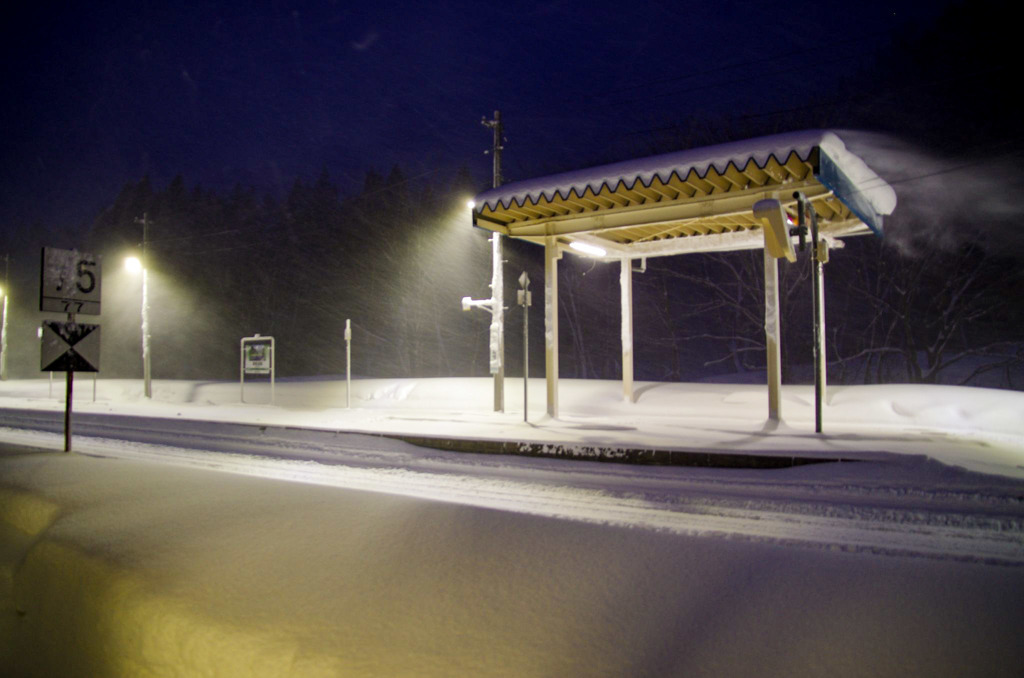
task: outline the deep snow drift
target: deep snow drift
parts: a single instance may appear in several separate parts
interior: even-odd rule
[[[522,412],[490,413],[490,380],[361,380],[353,383],[353,410],[344,410],[344,382],[278,383],[275,406],[238,403],[238,384],[156,382],[154,403],[140,399],[140,382],[99,382],[94,404],[89,380],[77,381],[75,410],[370,431],[396,431],[551,441],[822,453],[839,449],[874,461],[767,471],[646,467],[444,453],[379,439],[339,436],[364,450],[325,450],[324,463],[229,456],[175,447],[81,438],[73,455],[22,448],[18,443],[59,450],[60,435],[0,428],[0,482],[0,663],[9,675],[114,676],[570,676],[1017,675],[1024,658],[1018,639],[1024,578],[1023,395],[1011,392],[894,386],[831,389],[824,438],[812,434],[808,387],[787,387],[783,427],[765,432],[763,387],[641,384],[638,404],[621,403],[616,383],[564,383],[561,421],[544,420],[541,394],[531,394],[531,424],[522,424]],[[41,380],[0,384],[0,407],[60,409]],[[982,477],[923,457],[1000,474]],[[247,387],[246,400],[270,399],[268,389]]]

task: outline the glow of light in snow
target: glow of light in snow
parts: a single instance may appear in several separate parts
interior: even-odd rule
[[[476,204],[474,200],[471,199],[467,201],[467,207],[471,210],[475,208]]]
[[[125,259],[125,266],[126,270],[132,273],[137,273],[141,271],[142,267],[141,262],[139,258],[134,256],[130,256]]]
[[[575,250],[584,254],[597,257],[604,257],[607,253],[605,249],[588,243],[574,241],[570,243],[570,247]]]

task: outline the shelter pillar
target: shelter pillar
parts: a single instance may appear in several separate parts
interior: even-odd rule
[[[633,351],[633,319],[632,296],[632,260],[624,257],[621,261],[620,281],[621,303],[621,331],[623,399],[630,403],[634,402],[633,383],[633,370],[634,366]]]
[[[816,292],[814,301],[817,305],[818,322],[815,327],[815,353],[817,375],[818,399],[816,403],[818,414],[816,424],[817,432],[821,432],[821,412],[825,398],[827,383],[827,369],[825,327],[825,298],[824,275],[824,263],[828,258],[828,245],[826,241],[819,240],[816,249],[817,262],[814,273],[816,277]]]
[[[781,421],[781,323],[779,305],[778,280],[778,260],[770,255],[766,247],[763,251],[765,290],[765,320],[768,403],[768,420],[773,421]]]
[[[557,273],[557,262],[561,255],[557,242],[557,238],[549,236],[545,238],[545,352],[547,407],[547,414],[553,418],[558,418],[558,296]]]

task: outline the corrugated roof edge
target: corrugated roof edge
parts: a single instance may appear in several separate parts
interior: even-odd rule
[[[761,137],[663,154],[510,183],[481,193],[475,199],[476,204],[494,210],[500,206],[506,209],[512,205],[523,206],[528,199],[535,204],[542,197],[550,202],[556,195],[565,200],[574,192],[581,197],[588,188],[596,194],[606,187],[613,191],[622,183],[629,189],[639,181],[647,188],[656,176],[664,183],[669,182],[674,174],[683,179],[692,169],[703,178],[712,166],[719,173],[725,172],[730,163],[742,169],[752,158],[761,168],[773,157],[782,163],[794,152],[805,161],[816,146],[825,151],[853,182],[879,215],[891,214],[896,205],[896,195],[892,188],[882,179],[858,156],[849,151],[836,132],[827,130],[808,130]]]

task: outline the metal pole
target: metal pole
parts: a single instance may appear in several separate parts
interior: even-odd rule
[[[494,375],[494,412],[504,412],[504,375],[505,371],[504,358],[504,321],[503,314],[504,306],[503,293],[502,248],[501,235],[495,232],[492,237],[492,303],[491,307],[492,319],[490,328],[491,360],[491,368]]]
[[[72,448],[71,443],[71,418],[73,394],[73,388],[74,370],[68,370],[66,374],[66,396],[64,426],[64,452],[71,452]]]
[[[632,260],[624,257],[620,263],[620,299],[621,321],[620,331],[622,364],[622,379],[623,397],[625,401],[630,403],[634,402],[633,384],[634,372],[633,345],[633,318],[632,295]]]
[[[345,333],[346,349],[346,407],[351,408],[351,341],[352,337],[351,328],[351,323],[350,319],[346,319]]]
[[[824,341],[823,326],[822,274],[817,217],[813,206],[806,198],[802,192],[798,191],[793,193],[798,205],[798,227],[801,233],[805,232],[808,216],[810,220],[812,296],[814,384],[815,388],[815,433],[822,433],[822,405],[824,385],[824,354],[823,345]]]
[[[491,308],[492,318],[490,329],[490,339],[492,355],[491,368],[494,375],[494,412],[504,412],[504,377],[505,373],[504,356],[504,328],[502,239],[500,234],[495,232],[492,237],[492,304]],[[493,120],[482,120],[483,125],[493,130],[493,140],[491,153],[493,158],[493,176],[492,185],[495,189],[502,184],[501,155],[503,148],[503,127],[499,110],[495,110]]]
[[[0,326],[0,380],[7,380],[8,376],[7,368],[8,348],[8,295],[6,284],[3,291],[3,304],[2,311],[3,315],[2,322]]]
[[[8,331],[8,309],[9,287],[9,255],[5,255],[5,271],[3,288],[2,292],[3,296],[2,321],[0,325],[0,381],[5,381],[8,377],[7,365],[8,363],[8,343],[7,339]]]
[[[523,308],[523,346],[524,356],[523,360],[524,396],[524,422],[528,422],[528,391],[529,369],[529,348],[528,313],[529,308],[532,302],[531,295],[529,288],[530,281],[527,273],[524,270],[519,278],[520,288],[518,292],[518,302]]]
[[[271,401],[272,406],[276,404],[275,393],[276,354],[275,353],[275,340],[272,336],[270,339],[270,361],[271,369],[270,373]]]
[[[244,377],[245,371],[244,367],[245,363],[245,359],[244,355],[245,349],[245,339],[243,338],[240,342],[240,403],[244,403]]]
[[[524,301],[523,310],[524,314],[523,319],[524,374],[524,422],[528,422],[528,391],[529,369],[529,333],[528,329],[529,305],[528,291],[523,294],[526,298]]]
[[[811,212],[812,262],[813,304],[813,329],[814,337],[813,354],[815,369],[815,431],[820,434],[823,429],[822,417],[824,388],[824,348],[822,284],[823,270],[819,254],[821,250],[819,241],[817,221],[813,206],[808,203],[807,207]]]
[[[148,399],[152,399],[151,370],[151,334],[149,322],[148,283],[148,261],[146,253],[146,247],[148,240],[148,220],[145,212],[142,220],[143,228],[142,259],[142,322],[144,389],[144,396]]]

